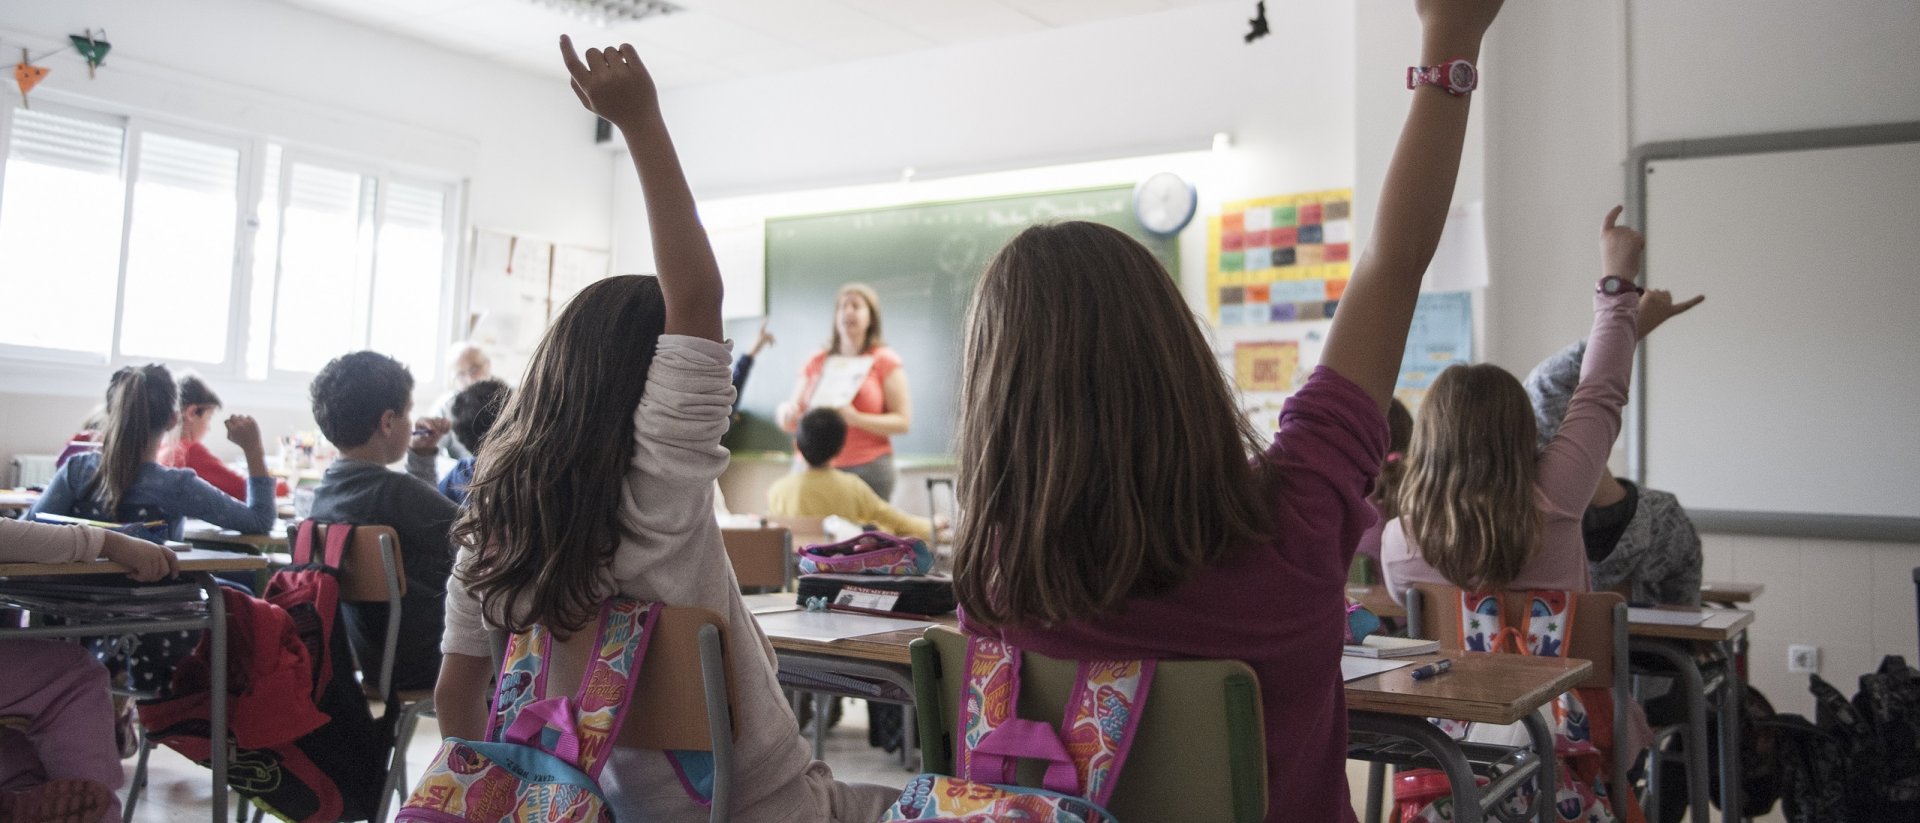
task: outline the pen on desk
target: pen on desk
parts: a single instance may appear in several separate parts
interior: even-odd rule
[[[1452,659],[1442,659],[1432,663],[1418,667],[1411,672],[1411,677],[1416,680],[1423,680],[1443,674],[1450,670],[1452,663]]]
[[[835,603],[828,606],[829,611],[880,616],[900,619],[932,622],[931,618],[917,614],[880,610]]]

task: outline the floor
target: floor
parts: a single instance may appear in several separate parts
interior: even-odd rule
[[[164,747],[153,754],[150,763],[149,786],[136,811],[135,823],[187,823],[206,820],[210,807],[210,784],[207,771]],[[827,734],[826,759],[841,780],[901,786],[910,775],[898,762],[898,757],[867,746],[865,711],[852,710]],[[408,752],[411,778],[415,778],[436,753],[440,736],[436,721],[425,718]],[[1366,774],[1365,763],[1349,762],[1347,769],[1356,815],[1362,811]],[[1777,807],[1771,814],[1756,819],[1756,823],[1777,823],[1784,820]],[[126,771],[131,778],[133,759],[126,760]]]

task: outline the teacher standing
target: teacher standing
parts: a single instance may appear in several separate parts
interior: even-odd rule
[[[849,428],[844,448],[830,465],[859,477],[883,499],[891,499],[897,477],[890,437],[907,433],[911,420],[909,382],[898,354],[884,344],[878,296],[871,287],[862,284],[847,284],[838,291],[832,331],[826,347],[807,360],[790,399],[777,409],[777,422],[785,431],[794,432],[829,356],[873,357],[873,364],[850,404],[837,409]]]

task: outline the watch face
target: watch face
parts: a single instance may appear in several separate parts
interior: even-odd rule
[[[1450,88],[1458,90],[1468,90],[1473,88],[1475,83],[1475,70],[1472,65],[1464,61],[1454,61],[1448,67],[1448,84]]]

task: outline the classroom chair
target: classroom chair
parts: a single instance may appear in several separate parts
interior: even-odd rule
[[[1242,661],[1164,661],[1158,664],[1131,751],[1108,809],[1120,820],[1198,820],[1254,823],[1265,818],[1268,803],[1263,712],[1256,673]],[[949,627],[933,627],[910,645],[925,771],[953,775],[955,711],[964,683],[967,638]],[[1057,725],[1064,713],[1078,663],[1025,652],[1021,664],[1020,716]],[[1023,761],[1018,772],[1020,785],[1040,786],[1041,764]]]
[[[791,532],[782,527],[774,526],[759,528],[722,528],[724,546],[742,591],[785,591],[791,588],[794,568]]]
[[[1631,698],[1628,659],[1628,613],[1625,599],[1615,592],[1576,593],[1573,633],[1567,640],[1566,657],[1590,661],[1593,667],[1588,677],[1574,688],[1612,688],[1614,742],[1626,740]],[[1463,645],[1453,611],[1460,598],[1460,588],[1420,582],[1407,591],[1409,636],[1438,641],[1444,650],[1463,651]],[[1622,745],[1614,745],[1610,779],[1612,787],[1631,786],[1626,776],[1638,754]],[[1524,614],[1526,592],[1513,591],[1505,594],[1504,614]],[[1370,775],[1369,793],[1379,792]]]
[[[827,534],[824,525],[824,518],[784,515],[769,515],[765,519],[771,525],[786,529],[790,536],[790,548],[797,549],[806,546],[836,542]]]
[[[730,703],[732,670],[724,655],[727,626],[724,617],[706,608],[661,606],[627,716],[615,746],[644,749],[711,752],[715,772],[708,817],[715,823],[728,820],[735,777],[734,728]],[[572,694],[577,688],[587,661],[592,657],[597,631],[580,631],[563,641],[555,638],[546,694]],[[495,669],[504,657],[507,633],[493,632]]]

